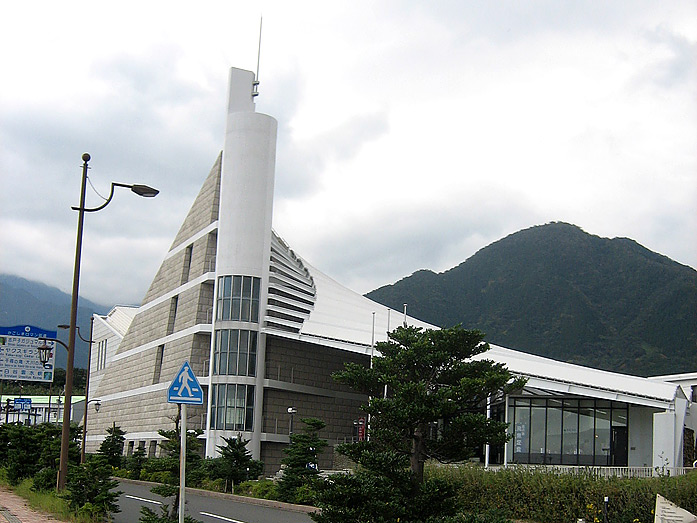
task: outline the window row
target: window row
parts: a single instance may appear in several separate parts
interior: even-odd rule
[[[230,329],[224,329],[220,330],[216,330],[214,344],[213,375],[225,375],[256,376],[257,345],[257,332],[248,330]]]
[[[254,401],[254,386],[250,385],[232,384],[212,384],[212,402],[210,424],[210,429],[219,430],[252,431],[253,427]]]
[[[257,323],[259,319],[260,278],[249,276],[221,276],[218,280],[217,309],[217,319],[221,320],[244,321]]]
[[[106,364],[107,346],[108,341],[109,340],[105,339],[98,342],[97,347],[97,353],[96,370],[101,370],[105,368]]]
[[[513,403],[513,458],[515,463],[525,463],[612,466],[626,466],[628,459],[628,405],[615,402],[595,400],[529,399],[515,399]]]

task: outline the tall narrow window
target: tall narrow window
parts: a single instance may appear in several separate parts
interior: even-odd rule
[[[174,327],[176,319],[177,310],[178,304],[178,296],[174,296],[170,302],[170,309],[167,328],[166,334],[169,335],[174,332]]]
[[[192,259],[193,249],[193,243],[192,245],[187,246],[185,250],[181,281],[182,284],[187,282],[189,279]]]
[[[155,365],[153,377],[153,384],[159,383],[160,379],[161,372],[163,359],[164,345],[160,345],[157,349],[155,361]]]
[[[107,342],[106,338],[98,342],[97,347],[97,355],[96,370],[101,370],[105,368],[106,364]]]

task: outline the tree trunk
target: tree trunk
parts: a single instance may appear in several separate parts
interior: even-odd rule
[[[423,435],[426,428],[424,424],[419,424],[414,431],[412,442],[412,450],[410,458],[410,467],[415,479],[418,483],[422,483],[424,479],[424,468],[425,454],[424,437]]]

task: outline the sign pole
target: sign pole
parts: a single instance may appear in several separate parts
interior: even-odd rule
[[[185,501],[185,481],[187,428],[186,427],[187,413],[186,404],[197,405],[203,405],[203,390],[188,362],[186,360],[179,371],[175,376],[170,385],[167,392],[167,402],[172,403],[179,404],[181,408],[180,427],[181,431],[180,436],[180,483],[179,496],[178,519],[178,523],[184,523]]]
[[[187,432],[186,423],[187,413],[186,415],[187,407],[186,403],[181,403],[181,425],[180,448],[180,485],[179,508],[179,512],[178,517],[179,523],[184,523],[185,499],[185,480],[186,458],[186,436]]]

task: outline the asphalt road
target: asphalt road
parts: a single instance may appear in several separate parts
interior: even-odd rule
[[[312,523],[312,518],[306,513],[293,511],[287,508],[252,504],[229,496],[221,497],[202,494],[187,489],[186,504],[186,514],[204,523]],[[147,506],[159,515],[161,502],[171,503],[171,500],[164,500],[150,492],[150,485],[127,482],[120,482],[118,489],[123,492],[119,499],[120,512],[113,515],[113,523],[135,523],[140,519],[140,506]]]

